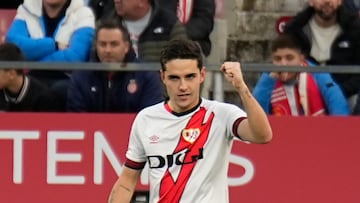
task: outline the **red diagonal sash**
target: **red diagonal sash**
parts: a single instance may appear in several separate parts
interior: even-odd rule
[[[186,127],[181,134],[179,142],[177,146],[174,151],[174,155],[175,154],[187,149],[177,180],[174,180],[168,168],[162,179],[160,189],[160,196],[159,203],[174,203],[179,202],[182,195],[185,187],[189,179],[197,161],[197,160],[202,158],[202,150],[208,138],[211,125],[214,117],[212,112],[206,123],[203,123],[205,116],[206,112],[205,108],[201,107],[199,111],[195,113],[189,121]],[[197,136],[196,132],[200,132],[199,133],[198,137],[191,143],[193,136]],[[186,138],[186,132],[192,132],[196,134],[190,134],[188,138]],[[198,128],[201,131],[197,131]]]

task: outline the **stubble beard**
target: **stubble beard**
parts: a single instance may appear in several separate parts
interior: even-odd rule
[[[335,9],[330,12],[328,12],[328,13],[323,10],[324,9],[319,9],[315,10],[316,14],[322,19],[325,21],[329,21],[336,17],[337,13],[337,10],[339,9]]]

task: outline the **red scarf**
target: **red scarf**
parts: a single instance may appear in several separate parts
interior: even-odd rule
[[[193,10],[193,6],[194,2],[193,1],[195,0],[178,0],[177,10],[177,14],[179,21],[183,23],[184,24],[186,24],[190,18],[192,14]]]
[[[293,91],[295,96],[294,100],[290,100],[289,96],[285,90],[285,86],[281,81],[277,81],[274,89],[272,93],[271,99],[272,115],[296,115],[296,111],[293,110],[296,108],[299,115],[312,116],[316,116],[325,115],[325,108],[323,100],[319,90],[315,81],[311,74],[303,73],[299,74],[298,84],[293,86]],[[290,101],[294,101],[295,100],[295,104]]]

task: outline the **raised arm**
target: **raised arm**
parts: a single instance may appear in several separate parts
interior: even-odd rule
[[[221,71],[223,72],[226,79],[231,82],[234,87],[238,93],[240,97],[244,107],[244,109],[247,113],[248,118],[242,121],[238,127],[237,131],[241,138],[248,141],[256,143],[265,143],[269,142],[272,138],[272,130],[266,114],[262,108],[253,96],[247,86],[243,78],[241,70],[241,66],[239,62],[225,62],[221,67]]]
[[[136,186],[137,183],[141,173],[141,170],[135,170],[124,166],[121,174],[118,179],[115,183],[110,194],[108,201],[108,203],[128,203],[130,202],[135,190]]]

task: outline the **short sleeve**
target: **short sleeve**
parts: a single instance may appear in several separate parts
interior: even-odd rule
[[[146,157],[143,142],[142,144],[141,133],[141,126],[144,126],[141,116],[141,114],[138,114],[134,121],[132,126],[129,140],[128,149],[126,153],[126,157],[130,162],[135,163],[145,163],[146,161]]]

